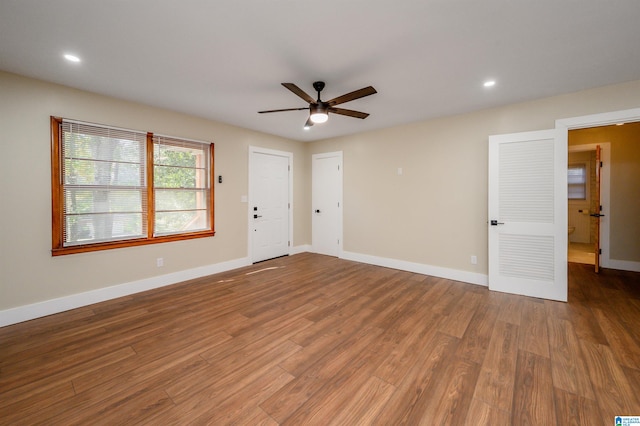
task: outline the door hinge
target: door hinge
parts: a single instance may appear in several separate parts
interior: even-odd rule
[[[339,166],[338,164],[337,169],[340,170],[340,165]]]
[[[288,171],[292,170],[290,169],[290,165],[288,165]]]
[[[603,167],[603,163],[604,162],[600,161],[600,165],[598,165],[602,168]]]
[[[289,240],[288,243],[289,248],[291,245]]]
[[[602,252],[602,249],[599,249],[599,253],[601,256]]]
[[[602,205],[599,206],[599,211],[601,212],[603,209]]]
[[[288,209],[292,208],[291,207],[289,202],[288,205]]]
[[[340,202],[338,202],[337,205],[337,207],[340,207]]]
[[[337,242],[338,246],[340,244],[340,240],[338,238]]]

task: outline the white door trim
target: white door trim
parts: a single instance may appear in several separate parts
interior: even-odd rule
[[[288,158],[289,169],[288,180],[289,178],[288,204],[289,202],[288,216],[289,228],[288,232],[289,238],[289,245],[288,254],[290,254],[293,246],[293,211],[294,207],[293,200],[293,153],[289,152],[276,150],[253,146],[249,146],[248,153],[248,188],[247,222],[248,244],[247,249],[248,257],[253,263],[253,242],[252,223],[253,212],[252,208],[254,200],[253,188],[251,187],[253,163],[252,158],[254,153],[279,156]]]
[[[640,121],[640,108],[630,109],[576,117],[561,119],[556,119],[556,128],[561,129],[565,132],[565,136],[568,136],[568,130],[595,127],[615,124],[623,122]]]

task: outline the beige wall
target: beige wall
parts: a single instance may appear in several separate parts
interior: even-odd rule
[[[291,152],[294,156],[294,245],[310,244],[310,224],[309,163],[305,144],[147,106],[123,101],[0,72],[0,144],[2,148],[0,162],[2,206],[0,210],[0,310],[152,277],[247,257],[247,203],[241,203],[241,195],[248,195],[248,149],[250,145]],[[216,237],[57,257],[51,257],[50,134],[49,119],[51,115],[170,135],[215,143],[215,174],[224,176],[224,184],[215,183],[216,199]],[[156,267],[156,257],[164,257],[164,268]],[[108,267],[109,273],[98,273]]]
[[[340,150],[344,151],[344,250],[482,274],[487,274],[487,135],[550,128],[554,127],[555,119],[639,107],[640,81],[462,115],[426,121],[362,134],[305,144],[151,107],[96,95],[0,72],[0,143],[3,155],[0,160],[2,206],[0,210],[0,310],[245,257],[247,253],[247,205],[239,201],[248,191],[248,145],[294,152],[294,245],[311,244],[310,154]],[[216,144],[216,173],[225,176],[224,184],[216,184],[216,237],[210,238],[51,258],[49,115],[136,129],[201,140],[213,140]],[[157,257],[164,257],[165,267],[155,267]],[[107,265],[110,273],[92,275]],[[478,257],[478,265],[470,264],[470,254]],[[399,167],[403,167],[403,175],[396,174]]]
[[[576,145],[593,144],[609,142],[611,147],[610,218],[610,259],[640,262],[640,123],[629,123],[622,126],[605,126],[586,129],[574,130],[569,132],[569,145]]]
[[[484,274],[488,273],[487,244],[487,164],[488,135],[554,128],[557,119],[640,107],[640,81],[455,116],[312,143],[311,153],[342,150],[344,154],[344,250],[359,253]],[[478,265],[471,265],[470,255],[478,256]],[[399,167],[403,169],[403,175],[396,174]]]

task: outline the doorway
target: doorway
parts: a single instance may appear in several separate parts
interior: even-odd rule
[[[593,265],[608,264],[609,254],[610,194],[610,170],[611,144],[607,142],[593,144],[569,145],[568,150],[568,179],[569,183],[568,198],[568,261],[573,262]],[[569,130],[569,141],[575,134],[581,130]],[[596,250],[600,253],[596,257]]]
[[[597,144],[602,146],[603,165],[601,169],[602,181],[602,203],[604,217],[600,217],[601,227],[601,248],[600,263],[602,267],[630,271],[640,271],[640,223],[637,219],[640,208],[640,200],[630,194],[638,194],[638,173],[640,162],[640,151],[636,142],[640,132],[640,108],[560,120],[556,120],[556,127],[565,129],[565,136],[572,144],[567,146],[567,150],[594,150]],[[634,143],[627,143],[630,139]]]
[[[249,236],[250,260],[254,263],[290,254],[289,253],[292,236],[292,201],[291,197],[292,179],[291,167],[293,158],[292,153],[253,147],[249,147],[249,228],[248,232]]]

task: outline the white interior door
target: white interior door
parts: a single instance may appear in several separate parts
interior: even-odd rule
[[[561,132],[553,130],[489,136],[489,290],[505,292],[561,301],[567,301],[567,145],[559,136]]]
[[[280,153],[273,151],[251,149],[250,155],[250,187],[249,214],[251,249],[251,258],[253,263],[289,254],[290,228],[289,224],[290,198],[290,156],[286,153]]]
[[[312,155],[312,248],[313,252],[338,257],[342,249],[342,152],[335,152]]]

